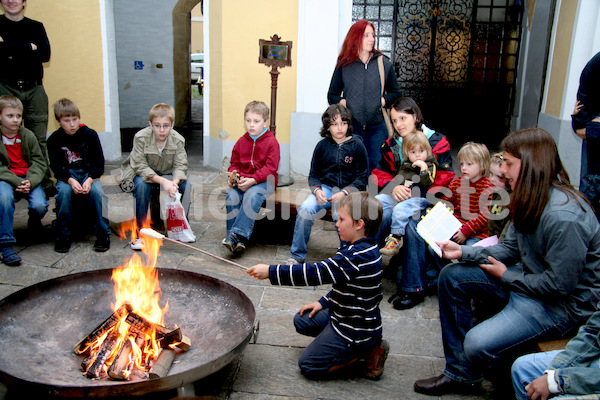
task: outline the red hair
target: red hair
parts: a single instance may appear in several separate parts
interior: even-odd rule
[[[370,22],[366,20],[360,20],[353,24],[349,30],[344,41],[339,55],[337,61],[336,69],[342,68],[355,61],[359,58],[359,54],[362,49],[362,42],[365,30],[370,25],[375,33],[375,26]],[[380,51],[374,49],[373,53],[380,53]]]

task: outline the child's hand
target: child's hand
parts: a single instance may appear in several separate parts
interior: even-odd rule
[[[269,265],[265,264],[257,264],[247,269],[246,273],[260,280],[267,279],[269,275]]]
[[[320,190],[316,190],[315,195],[318,204],[324,204],[329,201],[328,200],[323,190],[321,188]]]
[[[441,248],[442,252],[442,257],[446,259],[460,259],[462,256],[462,249],[460,245],[455,242],[449,240],[442,242],[435,242]]]
[[[427,170],[427,165],[425,161],[421,160],[416,160],[412,165],[413,168],[419,167],[421,172]]]
[[[582,103],[578,100],[577,99],[573,113],[573,115],[577,115],[579,112],[583,107],[583,103]]]
[[[323,307],[321,303],[317,301],[314,302],[309,304],[307,304],[302,306],[298,311],[301,316],[305,314],[303,313],[309,310],[312,310],[309,315],[309,318],[311,318],[319,311],[323,309]]]
[[[335,204],[339,202],[342,198],[346,196],[344,192],[340,191],[332,195],[330,200],[332,204]]]
[[[465,242],[467,238],[466,237],[460,230],[453,236],[452,241],[453,239],[456,243],[461,244]]]
[[[30,193],[31,188],[31,184],[29,180],[23,180],[21,183],[15,190],[18,192],[27,194]]]
[[[234,188],[238,186],[238,184],[240,177],[239,172],[238,174],[237,170],[234,170],[230,172],[227,172],[228,180],[228,185],[230,188]]]
[[[93,181],[93,179],[89,177],[88,177],[84,182],[82,186],[82,192],[83,194],[87,194],[90,192]]]
[[[163,180],[162,178],[161,184],[166,193],[172,198],[175,198],[178,191],[178,187],[177,183],[168,179],[164,178]]]
[[[255,179],[253,178],[247,178],[245,177],[240,179],[238,183],[238,187],[241,191],[246,192],[249,188],[253,186],[257,183]]]
[[[410,188],[406,186],[402,185],[398,185],[392,190],[392,195],[397,202],[400,202],[408,199],[412,197],[412,193]]]
[[[74,194],[83,194],[83,189],[80,183],[75,179],[71,177],[70,177],[67,182],[71,187]]]

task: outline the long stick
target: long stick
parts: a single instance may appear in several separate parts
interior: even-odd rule
[[[156,239],[168,241],[180,245],[209,256],[237,267],[246,270],[248,268],[240,264],[205,251],[182,242],[172,239],[168,238],[160,233],[152,229],[148,228],[143,228],[139,231],[142,235],[150,237]]]

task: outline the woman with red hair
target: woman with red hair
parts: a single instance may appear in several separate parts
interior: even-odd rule
[[[381,108],[388,107],[397,99],[402,96],[392,64],[380,51],[375,49],[375,26],[367,20],[361,20],[352,25],[343,43],[332,78],[328,93],[328,104],[335,104],[339,103],[350,109],[352,113],[352,123],[354,134],[359,136],[363,139],[369,159],[369,171],[373,170],[381,156],[380,146],[389,137]],[[384,90],[382,90],[378,61],[378,57],[382,57],[384,74]]]

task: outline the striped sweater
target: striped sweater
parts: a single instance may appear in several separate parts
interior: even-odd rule
[[[269,265],[269,279],[273,285],[298,286],[314,286],[326,284],[332,284],[332,290],[318,301],[325,307],[330,309],[330,320],[335,331],[345,340],[350,343],[359,344],[380,338],[382,334],[382,324],[379,306],[382,296],[382,258],[374,239],[368,238],[358,240],[351,244],[340,247],[335,256],[317,263],[307,263],[292,265]]]
[[[460,230],[466,238],[474,237],[482,239],[489,237],[488,222],[490,199],[493,192],[491,183],[487,177],[483,177],[472,184],[467,178],[457,177],[451,181],[448,187],[451,191],[451,195],[447,200],[454,206],[454,214],[463,225]],[[480,201],[483,206],[480,210]]]

